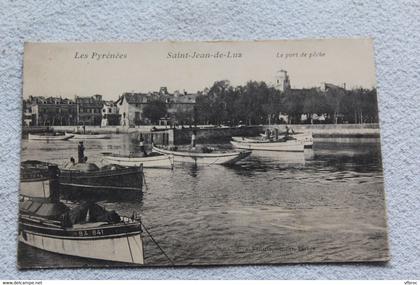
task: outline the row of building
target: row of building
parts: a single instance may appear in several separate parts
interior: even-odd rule
[[[139,93],[131,92],[124,93],[115,101],[104,101],[101,95],[94,95],[90,97],[84,97],[76,96],[72,99],[53,97],[39,97],[29,96],[29,98],[23,101],[23,124],[27,126],[82,125],[88,125],[115,126],[117,125],[129,127],[151,123],[144,115],[145,107],[154,101],[158,100],[165,103],[167,112],[166,116],[161,118],[160,122],[165,124],[172,123],[178,123],[193,116],[194,108],[197,96],[208,92],[207,87],[203,92],[199,92],[192,94],[185,92],[179,92],[169,93],[166,87],[161,87],[158,92]],[[295,89],[291,87],[290,78],[286,70],[280,70],[275,73],[273,87],[281,92],[298,93],[303,89]],[[327,83],[323,83],[316,88],[323,92],[333,89],[336,90],[346,90],[346,85],[340,86]],[[281,114],[279,118],[288,121],[288,114]],[[325,115],[318,118],[311,118],[320,121],[325,120]],[[301,122],[309,118],[302,117]]]
[[[164,86],[158,92],[140,93],[128,92],[121,95],[116,102],[103,100],[102,95],[94,95],[90,97],[84,97],[76,96],[72,99],[56,97],[29,96],[29,98],[23,100],[23,122],[24,126],[61,126],[90,125],[113,126],[118,125],[131,127],[137,125],[150,123],[144,115],[144,110],[147,105],[154,101],[159,100],[165,102],[167,109],[167,115],[161,119],[165,122],[173,121],[177,113],[187,113],[192,114],[198,94],[192,94],[176,92],[170,94]]]

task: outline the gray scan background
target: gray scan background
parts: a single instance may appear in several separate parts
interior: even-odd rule
[[[236,279],[366,279],[420,279],[420,228],[419,224],[420,148],[420,1],[369,1],[335,1],[331,0],[279,1],[158,1],[12,1],[0,0],[0,229],[0,279],[110,279],[171,279],[175,278]],[[238,40],[353,37],[373,37],[375,42],[383,159],[388,212],[389,238],[392,260],[386,265],[358,264],[338,264],[220,267],[188,268],[98,269],[19,271],[16,266],[17,210],[21,121],[21,106],[23,41],[117,41],[184,40]]]

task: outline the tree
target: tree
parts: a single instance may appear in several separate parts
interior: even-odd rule
[[[345,96],[346,92],[344,89],[340,88],[336,88],[332,87],[334,88],[329,88],[326,92],[326,98],[330,108],[330,115],[332,115],[333,121],[333,123],[337,124],[338,122],[338,117],[341,112],[340,113],[340,108],[341,104],[340,103],[344,96]]]
[[[188,125],[192,125],[194,117],[194,111],[192,110],[188,110],[178,109],[175,114],[175,119],[179,125],[180,124],[181,126]]]
[[[313,124],[313,119],[312,119],[314,114],[321,115],[327,113],[331,112],[330,111],[329,105],[327,104],[326,97],[319,90],[315,88],[310,88],[312,89],[303,89],[303,100],[302,112],[307,115],[307,117],[310,121],[311,124]]]
[[[143,114],[143,116],[147,118],[153,123],[157,124],[160,118],[164,117],[167,113],[167,108],[166,103],[160,100],[156,100],[152,101],[144,107]]]
[[[282,99],[282,112],[288,114],[289,122],[287,123],[291,124],[300,122],[300,118],[303,111],[304,94],[303,94],[302,90],[287,90],[283,96]]]

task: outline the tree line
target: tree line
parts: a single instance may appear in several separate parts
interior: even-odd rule
[[[249,81],[246,85],[234,87],[230,85],[229,81],[218,81],[213,84],[207,95],[201,95],[197,98],[195,120],[201,123],[238,125],[236,124],[266,124],[287,123],[291,124],[306,123],[378,123],[377,94],[376,89],[361,89],[346,90],[342,88],[329,88],[323,92],[319,88],[299,89],[292,89],[282,92],[270,86],[263,82]],[[321,116],[323,120],[316,120]]]
[[[175,120],[180,124],[213,124],[217,125],[262,124],[269,124],[286,123],[291,124],[310,123],[378,123],[377,93],[375,88],[369,89],[362,88],[349,90],[341,88],[328,88],[323,92],[319,88],[299,89],[292,89],[282,92],[268,85],[264,82],[250,81],[242,86],[232,86],[228,80],[214,82],[206,94],[200,94],[196,99],[194,110],[178,110],[175,114]],[[166,114],[165,104],[158,101],[146,107],[143,114],[154,122]]]

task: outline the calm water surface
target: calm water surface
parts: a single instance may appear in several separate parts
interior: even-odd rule
[[[198,167],[191,164],[177,164],[174,170],[145,169],[147,188],[140,200],[129,202],[100,202],[107,208],[129,216],[135,211],[141,214],[144,223],[166,253],[178,265],[273,263],[380,260],[388,258],[382,169],[379,139],[341,140],[316,141],[312,150],[306,150],[304,155],[288,155],[271,152],[253,152],[251,156],[237,165],[230,167],[215,165]],[[21,267],[56,267],[121,265],[115,263],[58,255],[19,244],[19,262]],[[70,156],[77,157],[77,141],[51,142],[36,142],[23,140],[22,159],[40,159],[62,164],[68,161]],[[86,153],[90,162],[102,164],[100,152],[128,153],[137,149],[138,140],[132,135],[114,135],[112,139],[85,141]],[[144,236],[146,265],[169,265],[168,261],[147,235]],[[219,145],[229,149],[230,145]]]

